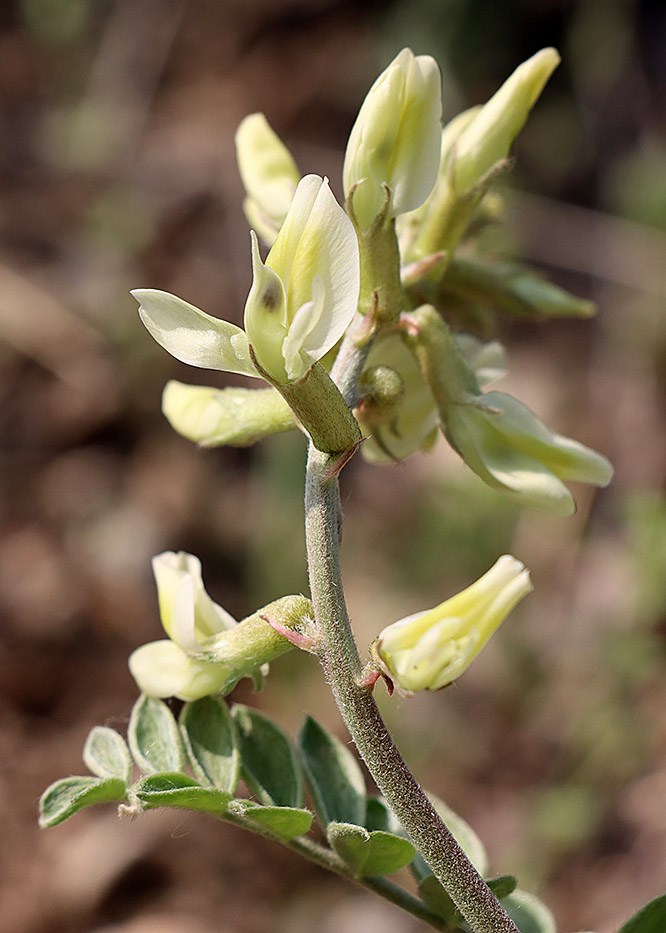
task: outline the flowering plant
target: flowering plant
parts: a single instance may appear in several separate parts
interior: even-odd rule
[[[461,676],[508,614],[533,588],[523,562],[506,554],[474,584],[432,609],[391,623],[375,638],[363,667],[347,612],[339,558],[342,519],[337,478],[359,447],[369,463],[394,463],[433,446],[440,432],[478,478],[522,508],[533,506],[566,516],[576,507],[564,480],[606,486],[613,470],[604,456],[549,429],[523,403],[503,392],[483,390],[506,369],[502,345],[458,326],[450,298],[470,282],[498,309],[536,317],[589,315],[593,308],[521,267],[489,262],[475,253],[476,233],[493,213],[490,188],[505,167],[509,149],[560,57],[548,48],[522,64],[485,106],[466,111],[442,127],[440,73],[433,58],[403,49],[372,86],[351,131],[343,168],[344,208],[338,204],[325,177],[299,174],[295,161],[261,113],[245,118],[236,135],[239,168],[247,193],[253,279],[245,305],[243,326],[214,317],[173,295],[147,287],[134,291],[142,321],[157,342],[179,360],[194,366],[265,380],[264,388],[166,385],[163,411],[176,431],[205,446],[253,444],[270,434],[300,428],[310,440],[305,486],[306,540],[311,597],[283,596],[238,623],[207,595],[199,561],[191,554],[166,552],[153,559],[160,618],[167,638],[135,649],[129,667],[142,693],[129,719],[128,744],[109,727],[93,728],[83,753],[92,776],[66,778],[50,786],[41,799],[41,825],[55,825],[89,804],[113,800],[133,816],[160,805],[200,810],[279,842],[389,900],[437,930],[483,933],[554,933],[553,916],[537,899],[519,890],[513,876],[488,877],[484,846],[466,823],[420,788],[394,744],[375,703],[373,690],[380,680],[405,697],[446,687]],[[381,795],[368,797],[361,767],[347,747],[308,716],[295,743],[263,713],[225,700],[242,677],[251,677],[258,689],[269,663],[296,647],[320,661],[346,726]],[[415,894],[385,877],[408,865],[415,879]],[[164,698],[183,700],[178,723]],[[625,926],[624,933],[647,933],[639,918]],[[323,830],[318,839],[308,834],[315,815]],[[253,797],[237,794],[241,776]],[[132,759],[144,775],[132,783]],[[271,248],[262,260],[258,236]]]

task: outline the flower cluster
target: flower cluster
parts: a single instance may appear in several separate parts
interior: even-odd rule
[[[431,447],[442,434],[471,470],[489,486],[519,503],[567,516],[576,506],[565,482],[578,481],[604,487],[613,473],[605,457],[547,428],[526,405],[505,393],[485,389],[506,370],[503,349],[495,339],[484,343],[473,333],[480,307],[533,317],[590,315],[592,307],[519,266],[488,262],[474,253],[475,233],[498,215],[498,195],[488,189],[506,165],[511,146],[560,58],[554,49],[544,49],[522,64],[485,105],[464,111],[442,127],[441,75],[434,59],[403,49],[371,87],[351,131],[342,168],[345,209],[338,204],[325,177],[299,174],[295,160],[261,113],[246,117],[235,134],[239,169],[246,190],[245,213],[251,225],[252,285],[245,304],[244,327],[214,317],[167,292],[137,289],[141,319],[158,342],[178,359],[192,365],[266,380],[270,388],[210,388],[168,383],[163,400],[164,412],[176,430],[203,445],[250,444],[269,434],[299,426],[339,465],[346,462],[364,434],[363,454],[370,462],[394,462]],[[414,620],[404,620],[385,630],[375,650],[382,671],[406,692],[448,682],[468,663],[504,613],[530,588],[521,564],[505,557],[471,591],[487,600],[472,621],[447,604]],[[165,555],[155,560],[162,617],[170,641],[146,647],[133,655],[132,668],[143,689],[186,696],[225,688],[233,679],[211,660],[211,641],[234,629],[232,620],[205,597],[194,557]],[[357,355],[358,384],[344,396],[329,373],[343,337]],[[189,608],[170,616],[170,579],[179,580]],[[262,260],[258,235],[270,249]]]

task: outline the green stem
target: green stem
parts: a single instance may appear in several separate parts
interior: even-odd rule
[[[305,836],[285,842],[265,828],[259,826],[243,814],[227,811],[222,819],[239,827],[243,828],[285,845],[310,861],[347,879],[379,895],[405,911],[424,921],[437,930],[445,931],[449,929],[446,921],[433,912],[422,902],[397,885],[382,877],[372,877],[360,878],[354,875],[340,857],[330,849]]]
[[[475,933],[518,933],[517,929],[440,818],[404,762],[383,721],[370,690],[357,684],[362,668],[346,610],[339,560],[341,517],[337,476],[331,476],[331,459],[311,446],[308,459],[305,500],[306,516],[306,539],[312,601],[321,638],[320,655],[326,676],[344,721],[367,767],[395,815],[437,878],[442,884]]]

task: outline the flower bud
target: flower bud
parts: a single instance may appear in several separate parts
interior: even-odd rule
[[[263,114],[255,113],[244,118],[238,128],[235,138],[238,167],[247,195],[244,205],[244,210],[250,226],[257,231],[267,245],[272,245],[287,214],[298,184],[300,176],[292,155],[272,129]]]
[[[153,567],[157,585],[161,621],[169,639],[147,644],[134,651],[129,660],[130,669],[141,690],[148,695],[159,697],[176,696],[188,702],[213,693],[228,693],[243,676],[257,678],[268,661],[291,649],[292,643],[277,631],[277,627],[292,629],[308,624],[311,614],[311,602],[302,596],[290,596],[275,601],[239,623],[209,597],[203,586],[200,562],[195,556],[183,553],[166,552],[154,558]]]
[[[377,79],[363,102],[349,139],[344,160],[343,181],[345,196],[349,198],[353,188],[352,209],[359,229],[368,229],[381,210],[386,198],[385,185],[391,190],[390,217],[415,209],[426,199],[434,184],[439,166],[441,121],[441,76],[436,62],[429,56],[415,56],[410,49],[403,49],[389,66]]]
[[[391,418],[398,408],[404,396],[404,385],[401,377],[395,370],[385,365],[365,367],[361,375],[358,386],[359,398],[359,414],[366,426],[380,425],[387,420]]]
[[[516,604],[532,590],[529,573],[521,562],[509,555],[505,555],[474,584],[433,609],[413,615],[391,624],[381,632],[373,648],[373,654],[379,668],[403,695],[410,696],[421,689],[438,690],[448,685],[463,673]]]
[[[402,391],[384,417],[375,405],[366,414],[362,403],[357,415],[366,434],[370,435],[360,450],[365,459],[377,463],[390,463],[405,459],[411,455],[432,445],[437,436],[438,419],[434,399],[420,371],[415,358],[397,332],[386,332],[375,341],[369,354],[364,373],[371,373],[378,368],[387,368],[398,375],[402,386]]]
[[[248,446],[267,436],[296,427],[296,422],[288,405],[275,389],[217,388],[183,384],[175,380],[170,380],[165,387],[162,398],[162,410],[169,423],[179,434],[204,447],[228,445],[235,446]]]
[[[593,302],[577,297],[526,268],[512,263],[485,263],[455,256],[450,259],[444,276],[439,281],[438,288],[444,302],[450,294],[469,303],[480,303],[490,308],[514,316],[538,318],[563,317],[587,318],[592,316],[596,310]]]
[[[454,190],[460,195],[472,188],[499,162],[507,158],[512,143],[522,128],[532,107],[538,98],[551,74],[560,62],[560,56],[554,48],[545,48],[519,66],[494,95],[480,110],[457,139],[452,169]]]

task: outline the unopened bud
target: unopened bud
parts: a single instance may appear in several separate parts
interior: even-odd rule
[[[554,48],[545,48],[519,66],[487,103],[483,106],[456,141],[453,171],[453,182],[456,193],[461,194],[467,191],[480,181],[497,163],[507,158],[512,143],[522,128],[530,111],[552,73],[560,62],[560,56]]]
[[[378,77],[365,99],[351,132],[346,151],[343,172],[344,196],[349,197],[353,188],[352,209],[359,229],[368,229],[379,214],[385,202],[387,185],[391,195],[389,217],[415,209],[426,199],[434,184],[439,164],[441,121],[441,75],[436,62],[429,56],[415,56],[410,49],[403,49],[383,73]]]

